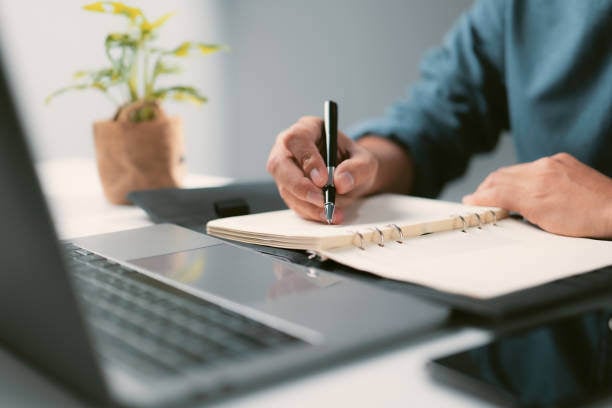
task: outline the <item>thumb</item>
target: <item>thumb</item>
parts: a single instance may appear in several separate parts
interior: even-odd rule
[[[356,145],[351,153],[351,157],[341,162],[334,175],[334,182],[338,194],[346,194],[357,191],[363,193],[367,192],[373,181],[376,176],[377,170],[377,163],[376,159],[372,153],[365,149]]]

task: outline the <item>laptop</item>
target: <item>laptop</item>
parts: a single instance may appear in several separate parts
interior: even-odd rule
[[[171,224],[160,224],[144,228],[65,241],[57,239],[8,87],[6,64],[0,59],[0,261],[2,282],[0,286],[0,343],[92,404],[142,407],[187,405],[224,396],[328,366],[333,362],[433,329],[445,322],[447,309],[407,295],[391,292],[356,279],[290,263]]]

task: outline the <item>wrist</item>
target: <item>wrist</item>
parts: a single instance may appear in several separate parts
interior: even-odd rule
[[[602,236],[607,239],[612,239],[612,192],[609,197],[606,201],[607,203],[607,207],[604,211],[603,216],[603,224],[605,225],[604,230]]]
[[[390,192],[405,194],[409,193],[412,187],[414,176],[414,165],[412,159],[406,150],[393,141],[384,137],[373,135],[367,135],[357,141],[358,144],[370,152],[376,162],[372,183],[367,194]]]

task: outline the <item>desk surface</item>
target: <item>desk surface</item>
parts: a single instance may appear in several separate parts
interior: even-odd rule
[[[472,407],[486,407],[490,405],[472,396],[440,384],[431,379],[426,369],[427,362],[433,358],[485,342],[490,337],[487,332],[473,328],[465,328],[442,331],[428,338],[402,344],[392,350],[388,350],[294,380],[270,387],[220,403],[225,407],[316,406],[375,406]],[[115,206],[107,203],[102,195],[93,161],[86,159],[68,159],[39,164],[38,169],[45,193],[49,202],[58,233],[62,239],[151,225],[143,211],[138,208],[126,206]],[[4,350],[0,349],[0,406],[80,406],[68,392],[48,380]],[[185,184],[190,187],[221,185],[229,180],[224,178],[192,175],[188,177]]]

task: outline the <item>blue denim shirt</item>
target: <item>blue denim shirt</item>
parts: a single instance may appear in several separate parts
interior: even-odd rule
[[[440,47],[429,52],[422,61],[420,81],[411,88],[406,98],[392,105],[383,116],[354,126],[348,133],[355,138],[370,133],[389,137],[409,151],[417,167],[413,194],[432,197],[437,195],[445,183],[464,174],[472,154],[493,150],[502,131],[509,129],[513,136],[519,161],[526,162],[561,152],[567,152],[607,175],[612,177],[612,0],[481,0],[461,16]]]

